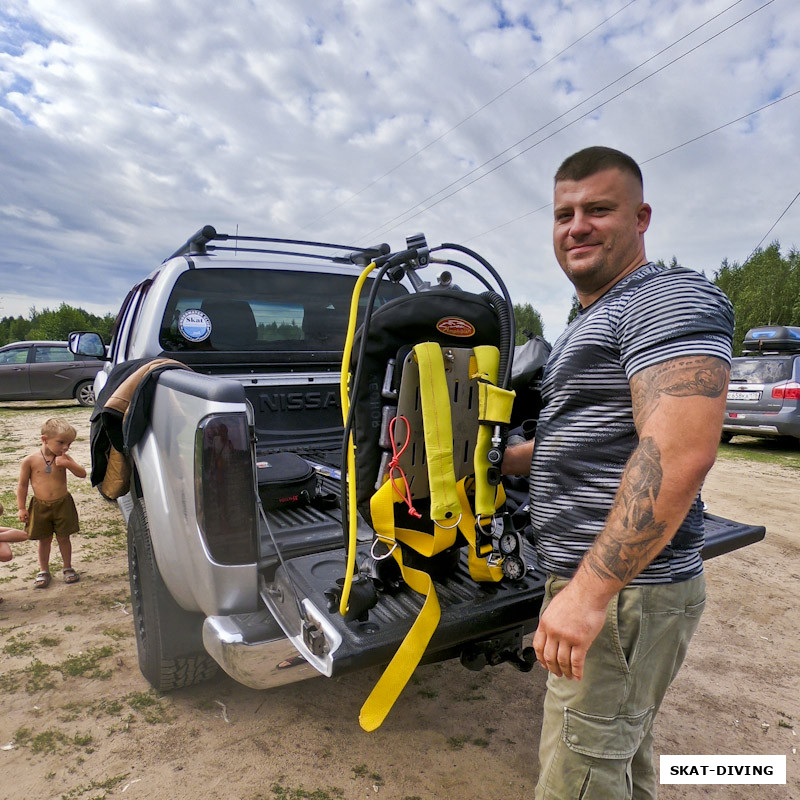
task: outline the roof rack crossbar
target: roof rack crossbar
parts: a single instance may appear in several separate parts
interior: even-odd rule
[[[387,242],[371,247],[363,247],[303,240],[218,233],[212,225],[206,225],[198,231],[164,261],[187,254],[204,254],[211,250],[223,250],[237,252],[250,252],[315,258],[342,263],[365,264],[367,261],[390,253],[391,249]],[[295,245],[307,247],[323,248],[350,251],[346,256],[330,256],[294,251],[219,246],[207,244],[211,241],[258,242]]]
[[[301,253],[297,251],[290,251],[273,249],[233,247],[227,246],[207,245],[207,251],[226,251],[244,253],[256,253],[293,256],[301,256],[305,258],[310,258],[347,263],[353,263],[349,258],[329,255],[306,253]]]

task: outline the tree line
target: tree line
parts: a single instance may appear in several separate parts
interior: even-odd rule
[[[745,334],[751,328],[763,325],[781,325],[800,326],[800,252],[794,247],[785,256],[781,254],[780,243],[776,241],[764,250],[758,250],[742,264],[725,259],[712,280],[730,298],[735,312],[734,355],[740,355]],[[115,318],[113,314],[99,316],[64,303],[56,310],[45,309],[41,311],[31,308],[28,317],[0,317],[0,346],[11,342],[27,340],[65,340],[70,332],[78,330],[92,330],[100,333],[107,345],[110,341],[111,333]],[[516,331],[516,344],[522,344],[531,336],[543,336],[543,326],[541,314],[529,303],[514,304]],[[577,314],[579,305],[574,295],[565,322],[570,322]],[[679,266],[674,256],[668,267]]]
[[[57,310],[45,309],[37,311],[35,307],[31,309],[27,317],[17,316],[18,317],[6,316],[0,318],[0,346],[13,342],[38,340],[65,341],[71,331],[90,330],[100,333],[107,345],[110,341],[115,315],[110,313],[103,316],[92,314],[82,309],[62,303]]]

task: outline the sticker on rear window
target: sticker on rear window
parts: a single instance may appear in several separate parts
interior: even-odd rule
[[[196,309],[190,309],[183,312],[180,316],[178,322],[178,329],[181,335],[190,342],[201,342],[205,340],[210,336],[212,329],[211,320],[203,311]]]
[[[440,331],[445,334],[458,337],[469,337],[475,335],[475,329],[473,325],[464,319],[456,317],[446,317],[439,320],[435,327]]]

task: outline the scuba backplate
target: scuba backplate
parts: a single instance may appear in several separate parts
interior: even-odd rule
[[[514,341],[513,307],[501,278],[487,261],[467,248],[449,243],[429,250],[421,234],[408,241],[408,250],[376,258],[363,272],[354,291],[342,369],[342,406],[345,423],[343,451],[342,512],[348,566],[334,596],[345,619],[365,619],[379,592],[390,592],[402,582],[426,598],[420,613],[361,710],[360,724],[366,731],[379,727],[423,656],[440,619],[440,609],[434,582],[444,582],[466,546],[470,577],[483,583],[524,577],[521,538],[505,513],[500,468],[515,393],[509,390]],[[448,272],[435,288],[421,282],[415,271],[433,261],[464,269],[488,288],[478,295],[453,286]],[[406,277],[416,291],[374,308],[380,279],[399,281]],[[356,565],[356,514],[370,523],[374,533],[369,555]],[[360,291],[368,274],[377,269],[361,326],[356,333]],[[484,268],[499,291],[475,268],[438,255],[446,250],[465,254]]]

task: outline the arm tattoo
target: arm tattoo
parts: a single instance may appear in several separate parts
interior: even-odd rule
[[[655,410],[662,395],[681,397],[700,396],[714,398],[718,397],[726,390],[728,377],[728,368],[726,363],[718,358],[710,356],[690,356],[670,360],[646,369],[634,376],[631,380],[632,401],[636,426],[640,430],[645,422]]]
[[[609,518],[609,525],[596,541],[594,546],[586,555],[587,566],[603,579],[616,579],[626,584],[646,566],[655,554],[653,545],[660,542],[667,524],[656,519],[654,505],[660,491],[663,477],[660,449],[653,438],[648,437],[642,440],[629,461]]]

